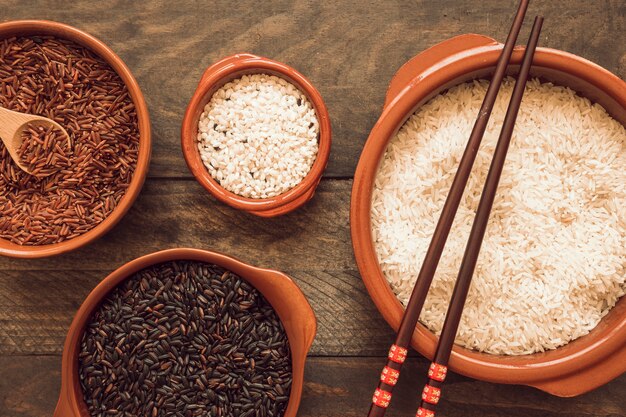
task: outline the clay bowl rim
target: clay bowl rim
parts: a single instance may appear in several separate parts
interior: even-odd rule
[[[302,203],[300,198],[315,190],[320,181],[329,158],[332,136],[329,113],[321,95],[309,80],[299,72],[286,64],[268,58],[246,53],[239,53],[222,59],[206,69],[186,109],[181,128],[181,138],[183,154],[189,168],[196,180],[217,199],[235,208],[256,214],[264,212],[276,211],[281,215],[298,208]],[[310,170],[301,182],[293,188],[277,196],[263,199],[246,198],[231,192],[222,187],[209,173],[201,159],[196,143],[199,118],[203,109],[215,91],[227,83],[246,74],[257,74],[264,73],[280,77],[293,84],[306,95],[316,112],[319,124],[318,153]]]
[[[106,219],[89,231],[75,238],[59,243],[35,246],[23,246],[12,243],[4,239],[0,239],[0,255],[18,258],[39,258],[57,255],[78,249],[96,240],[108,232],[123,218],[135,201],[141,191],[147,175],[151,153],[151,130],[148,110],[144,97],[138,84],[131,72],[122,59],[118,56],[103,42],[91,35],[75,27],[62,23],[45,20],[19,20],[0,23],[0,39],[15,36],[25,36],[48,35],[72,41],[89,49],[108,63],[116,72],[124,82],[136,107],[140,137],[138,160],[129,187],[117,206]]]
[[[363,280],[373,300],[387,322],[397,331],[404,310],[390,288],[379,266],[371,235],[370,209],[373,180],[388,141],[411,114],[436,91],[447,83],[455,85],[460,77],[477,70],[492,68],[502,47],[496,40],[478,35],[464,35],[442,43],[456,46],[458,50],[446,55],[445,48],[441,48],[444,53],[422,64],[422,71],[409,81],[399,73],[410,69],[402,67],[395,76],[405,82],[399,86],[392,81],[389,91],[395,94],[387,97],[386,106],[367,140],[356,171],[351,200],[351,233],[356,261]],[[557,395],[566,396],[577,395],[602,385],[626,370],[626,364],[608,369],[604,365],[616,354],[626,356],[626,300],[622,299],[591,333],[555,350],[531,355],[515,356],[492,355],[455,346],[450,364],[451,368],[465,375],[492,382],[524,384],[534,386]],[[549,48],[538,48],[533,66],[557,70],[589,82],[623,107],[626,107],[626,84],[616,76],[599,66],[578,56]],[[433,357],[436,338],[425,326],[418,324],[412,338],[412,346],[429,358]],[[593,372],[595,367],[603,367],[604,375],[585,382],[577,374]],[[511,60],[515,64],[521,62],[523,50],[517,47]],[[438,45],[419,55],[438,54]],[[560,388],[559,381],[566,381],[570,385]],[[609,326],[604,326],[608,317],[612,317]],[[463,47],[473,42],[477,45]],[[562,356],[563,351],[571,353]]]
[[[238,275],[260,291],[276,311],[286,331],[292,356],[292,374],[293,380],[288,404],[284,416],[295,417],[300,403],[304,381],[304,370],[308,352],[315,336],[317,328],[317,321],[314,313],[305,296],[295,282],[286,274],[274,270],[256,267],[224,254],[201,249],[183,248],[162,250],[139,257],[124,264],[112,272],[97,285],[85,299],[74,316],[64,343],[62,359],[61,390],[54,416],[89,417],[83,400],[78,373],[78,357],[80,341],[86,324],[103,299],[117,286],[137,272],[153,265],[175,260],[184,260],[211,263],[222,267]],[[274,295],[267,295],[271,291],[277,291]],[[274,298],[274,303],[270,302],[270,298]],[[257,281],[257,285],[250,282]]]

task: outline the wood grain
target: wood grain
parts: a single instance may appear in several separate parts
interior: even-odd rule
[[[149,105],[155,141],[150,175],[157,177],[190,177],[181,155],[179,130],[184,110],[204,69],[221,58],[239,52],[249,52],[286,62],[306,75],[320,91],[329,108],[334,132],[334,145],[326,175],[334,178],[352,176],[363,144],[379,115],[388,83],[395,71],[410,58],[434,44],[463,33],[480,33],[503,41],[515,9],[515,1],[436,0],[397,1],[356,0],[332,2],[278,0],[269,2],[237,1],[182,1],[174,3],[163,0],[144,2],[111,1],[91,2],[73,2],[2,0],[2,19],[39,18],[61,21],[85,30],[103,40],[125,60],[139,81]],[[527,15],[542,14],[547,18],[540,45],[569,51],[594,61],[624,78],[626,74],[624,49],[626,20],[626,3],[622,0],[589,1],[575,0],[560,2],[549,0],[534,0]],[[529,23],[519,38],[526,39]]]
[[[475,381],[451,373],[446,382],[444,398],[438,407],[438,416],[445,417],[618,417],[626,415],[626,404],[623,400],[626,377],[622,376],[596,391],[571,399],[556,398],[532,388],[521,386],[501,385]],[[302,402],[298,413],[299,417],[356,417],[364,415],[367,411],[374,386],[380,371],[382,358],[326,358],[309,358],[306,366],[305,383]],[[13,377],[0,379],[0,417],[49,417],[54,409],[60,386],[60,356],[16,356],[9,358],[0,358],[0,369]],[[418,402],[418,389],[425,379],[428,363],[422,359],[409,359],[405,365],[401,379],[394,393],[394,400],[387,413],[389,417],[414,415]]]
[[[150,252],[173,247],[191,247],[208,249],[223,252],[255,265],[286,271],[304,270],[308,271],[356,269],[351,248],[349,226],[349,201],[351,189],[351,180],[326,180],[319,186],[313,199],[299,210],[277,218],[265,219],[238,211],[215,200],[195,180],[163,180],[149,179],[137,201],[127,215],[111,232],[94,244],[69,254],[45,259],[28,260],[0,258],[0,270],[64,270],[68,269],[110,271],[130,260]]]
[[[67,332],[76,311],[89,292],[107,275],[108,271],[41,270],[37,271],[8,271],[0,275],[0,359],[4,355],[26,355],[61,354]],[[333,355],[360,356],[383,355],[393,340],[393,332],[376,311],[356,271],[289,271],[290,276],[297,282],[307,297],[318,318],[318,332],[311,350],[311,356],[326,356]]]

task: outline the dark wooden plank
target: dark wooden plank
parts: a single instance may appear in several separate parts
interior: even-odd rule
[[[110,271],[86,271],[59,270],[55,271],[6,271],[0,275],[0,355],[43,354],[61,354],[67,331],[77,309],[87,295]],[[310,355],[346,355],[350,356],[365,355],[383,355],[393,339],[392,330],[378,314],[355,270],[335,271],[312,270],[308,271],[288,271],[306,295],[318,319],[318,332]]]
[[[151,176],[172,177],[190,176],[180,153],[179,130],[184,110],[203,70],[218,59],[239,52],[251,52],[286,62],[301,71],[317,86],[329,106],[334,132],[334,147],[326,174],[331,177],[351,177],[363,144],[380,111],[387,85],[394,72],[412,56],[441,41],[462,33],[480,33],[504,40],[515,8],[515,1],[438,0],[395,1],[355,0],[337,2],[293,1],[285,0],[266,2],[251,1],[173,2],[162,0],[146,2],[107,1],[103,2],[64,2],[61,8],[57,2],[45,1],[2,0],[0,19],[41,18],[66,22],[85,30],[102,39],[125,60],[138,79],[150,107],[155,138]],[[595,61],[624,78],[626,74],[623,29],[626,25],[626,7],[622,0],[591,1],[573,0],[562,2],[534,0],[528,15],[541,13],[547,18],[540,45],[569,51]],[[525,39],[528,26],[520,39]]]
[[[0,361],[0,417],[7,417],[44,416],[48,417],[52,416],[60,390],[61,356],[29,356],[11,357],[1,356]]]
[[[444,386],[443,398],[436,416],[447,417],[463,416],[468,417],[556,417],[575,416],[580,417],[623,416],[626,411],[626,405],[618,394],[626,388],[626,380],[624,376],[591,393],[571,399],[558,398],[529,387],[493,384],[474,380],[452,373]],[[333,416],[362,416],[367,412],[373,390],[380,374],[380,368],[383,364],[380,358],[313,358],[308,363],[305,377],[307,381],[300,415]],[[386,415],[391,416],[412,416],[416,412],[429,363],[424,359],[408,359],[404,366],[402,376],[394,392],[394,400]]]
[[[572,417],[618,417],[626,415],[626,404],[623,400],[623,394],[626,389],[626,376],[621,377],[590,393],[578,397],[566,399],[553,397],[530,387],[501,385],[477,381],[451,374],[446,382],[443,400],[440,404],[438,417]],[[307,364],[303,397],[298,415],[302,417],[355,417],[364,415],[367,411],[372,392],[382,363],[380,358],[310,358]],[[0,417],[49,417],[54,409],[60,386],[60,356],[19,356],[0,359],[1,375],[11,375],[11,378],[0,378]],[[425,378],[427,361],[418,359],[409,359],[405,365],[403,376],[394,394],[394,400],[386,414],[390,417],[414,415],[418,402],[418,395]]]
[[[172,247],[191,247],[208,249],[223,252],[259,266],[288,271],[300,270],[309,271],[355,269],[350,241],[349,222],[349,202],[352,182],[347,180],[326,180],[321,183],[313,199],[299,210],[277,218],[264,219],[234,209],[215,200],[195,180],[162,180],[150,179],[146,184],[134,206],[116,227],[102,239],[89,246],[69,254],[45,259],[28,260],[0,258],[0,270],[53,270],[74,268],[78,270],[111,270],[132,259],[151,252]]]

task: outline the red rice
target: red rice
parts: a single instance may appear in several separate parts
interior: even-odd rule
[[[19,169],[11,159],[4,145],[0,143],[0,237],[20,245],[40,245],[57,243],[82,235],[97,226],[115,209],[129,186],[137,162],[139,143],[138,119],[134,105],[124,82],[106,62],[89,50],[70,41],[49,37],[24,37],[0,40],[0,106],[13,110],[41,115],[54,120],[67,130],[71,143],[61,143],[50,138],[54,169],[47,176],[27,174]]]

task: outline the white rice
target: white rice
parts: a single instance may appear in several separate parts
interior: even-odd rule
[[[215,91],[200,118],[197,140],[200,155],[210,175],[226,189],[236,194],[250,198],[264,198],[273,197],[286,192],[300,183],[309,172],[317,156],[318,146],[319,125],[314,108],[305,95],[296,87],[282,78],[265,74],[244,75]]]
[[[577,95],[570,89],[531,79],[526,90],[456,341],[461,346],[494,354],[520,355],[554,349],[589,333],[625,293],[626,251],[626,130],[599,105]],[[381,267],[395,294],[406,305],[488,85],[487,81],[476,81],[457,86],[431,100],[410,117],[389,145],[376,177],[371,214],[375,245]],[[420,319],[431,330],[440,333],[471,226],[513,86],[513,80],[507,78],[500,93]]]

